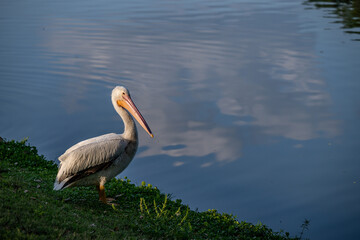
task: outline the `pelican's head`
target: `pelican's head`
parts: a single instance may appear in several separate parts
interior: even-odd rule
[[[150,136],[153,137],[153,135],[148,125],[143,117],[133,102],[130,96],[130,92],[124,87],[120,86],[117,86],[113,89],[112,94],[112,100],[114,104],[119,107],[126,109],[139,123]]]

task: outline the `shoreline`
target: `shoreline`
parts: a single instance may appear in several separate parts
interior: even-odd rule
[[[157,188],[144,182],[138,187],[127,178],[119,179],[113,179],[106,184],[107,196],[114,199],[114,205],[107,205],[98,201],[97,192],[92,187],[80,187],[65,189],[61,191],[53,191],[53,183],[57,170],[57,165],[43,156],[38,154],[36,147],[26,144],[27,139],[20,141],[7,141],[0,138],[0,172],[1,194],[0,233],[1,239],[27,238],[36,239],[54,238],[117,239],[121,238],[142,239],[259,239],[301,239],[297,237],[290,237],[289,233],[283,231],[275,232],[261,223],[254,224],[238,220],[232,215],[211,210],[200,212],[192,210],[179,199],[171,199],[171,195],[163,193]]]

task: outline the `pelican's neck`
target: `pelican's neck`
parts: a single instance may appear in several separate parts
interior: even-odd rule
[[[133,119],[129,113],[123,108],[118,106],[116,103],[117,102],[113,100],[113,104],[115,109],[122,119],[124,123],[124,133],[122,134],[125,139],[131,140],[133,141],[137,141],[138,137],[136,125]]]

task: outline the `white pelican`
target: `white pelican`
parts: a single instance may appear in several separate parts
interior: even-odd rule
[[[102,202],[107,203],[104,184],[109,180],[123,171],[129,164],[133,158],[137,150],[138,144],[138,136],[135,123],[129,113],[131,113],[134,117],[150,136],[153,137],[153,135],[145,120],[131,99],[129,91],[123,87],[118,86],[113,89],[111,97],[112,103],[115,109],[122,119],[124,123],[124,134],[119,134],[111,133],[85,140],[78,143],[68,149],[64,154],[59,157],[60,164],[54,185],[54,190],[60,190],[68,187],[79,186],[84,186],[95,185],[99,193],[99,198]]]

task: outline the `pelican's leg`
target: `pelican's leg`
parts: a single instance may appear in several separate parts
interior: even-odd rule
[[[107,201],[105,192],[105,188],[103,184],[99,184],[101,185],[97,185],[96,187],[98,191],[99,195],[99,200],[106,204],[107,204]]]

